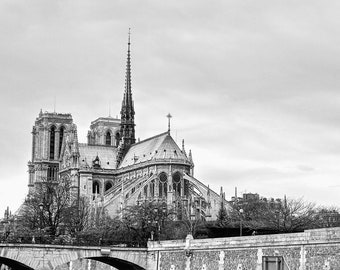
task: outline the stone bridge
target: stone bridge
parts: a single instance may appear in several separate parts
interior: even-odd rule
[[[234,270],[340,270],[340,227],[324,229],[310,230],[301,233],[224,238],[206,239],[193,239],[189,235],[187,239],[171,241],[149,241],[147,248],[88,247],[60,246],[50,245],[0,244],[0,264],[5,264],[16,270],[70,270],[81,269],[112,270],[112,266],[120,270]],[[91,265],[84,267],[77,267],[71,263],[84,259],[88,259],[105,263],[98,267],[91,267]]]
[[[110,266],[123,270],[141,270],[149,268],[147,264],[148,259],[147,248],[142,248],[94,247],[63,246],[59,245],[21,244],[0,244],[0,265],[3,264],[8,266],[16,270],[46,270],[57,269],[64,264],[68,264],[68,269],[72,269],[72,262],[77,260],[88,259],[102,262]]]

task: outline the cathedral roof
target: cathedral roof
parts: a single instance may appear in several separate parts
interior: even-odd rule
[[[131,145],[130,149],[129,149],[119,167],[120,168],[129,166],[151,160],[156,160],[167,159],[189,161],[185,155],[181,150],[168,132],[166,132],[155,136]]]
[[[92,167],[92,163],[96,158],[98,155],[100,163],[100,167],[103,169],[115,169],[116,167],[116,148],[108,146],[98,145],[91,145],[79,143],[79,150],[80,156],[79,160],[80,164],[80,167]]]

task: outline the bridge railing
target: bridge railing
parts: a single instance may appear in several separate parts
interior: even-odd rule
[[[100,239],[78,236],[72,237],[69,235],[60,235],[57,237],[52,237],[47,235],[39,236],[31,235],[33,236],[27,235],[12,235],[0,238],[0,243],[23,244],[44,244],[55,245],[90,246],[103,246],[126,247],[147,247],[147,241],[118,241],[113,239],[105,238],[98,238]]]

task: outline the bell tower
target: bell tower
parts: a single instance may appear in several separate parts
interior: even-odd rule
[[[33,189],[35,184],[47,181],[57,181],[58,179],[59,164],[62,144],[69,127],[73,122],[71,114],[52,113],[40,111],[32,130],[32,152],[31,161],[28,162],[29,174],[29,192]]]

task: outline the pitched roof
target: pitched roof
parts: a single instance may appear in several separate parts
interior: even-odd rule
[[[92,167],[92,162],[96,157],[98,155],[100,162],[101,168],[106,169],[115,169],[116,167],[116,154],[117,150],[115,147],[98,145],[91,145],[79,143],[79,151],[80,155],[79,159],[80,163],[80,167]]]
[[[133,144],[128,151],[125,156],[119,167],[120,168],[129,166],[150,160],[157,159],[163,159],[184,160],[188,161],[186,156],[181,150],[173,139],[168,132],[165,132],[137,143]]]

